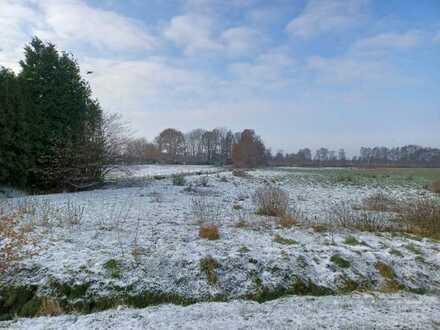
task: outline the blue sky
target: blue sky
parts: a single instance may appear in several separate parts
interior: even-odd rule
[[[334,149],[343,147],[352,155],[362,146],[416,144],[440,147],[440,0],[403,0],[179,0],[0,0],[0,64],[17,69],[23,46],[34,34],[76,55],[83,71],[94,71],[88,78],[95,94],[108,112],[120,112],[132,124],[136,135],[153,139],[163,128],[174,127],[186,131],[195,128],[229,127],[234,130],[253,127],[274,150],[295,151],[301,147],[315,148],[322,146]]]

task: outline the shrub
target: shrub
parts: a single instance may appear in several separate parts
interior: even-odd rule
[[[202,238],[210,240],[215,240],[219,239],[219,233],[218,226],[214,224],[202,224],[199,228],[199,237]]]
[[[215,271],[220,265],[219,264],[212,256],[208,256],[203,258],[200,260],[200,270],[204,273],[206,274],[207,278],[209,284],[216,284],[218,279],[217,280],[217,275]]]
[[[272,216],[283,216],[287,214],[288,204],[288,194],[283,190],[279,188],[272,186],[265,186],[257,189],[254,195],[254,201],[257,207],[257,214],[261,215]]]
[[[7,271],[9,269],[18,261],[23,257],[30,254],[24,247],[32,242],[29,237],[29,232],[20,229],[18,225],[21,219],[21,213],[16,210],[6,212],[0,207],[0,273]]]
[[[432,191],[436,193],[440,193],[440,180],[433,182],[431,186]]]
[[[173,185],[178,186],[184,186],[186,182],[185,177],[181,174],[176,174],[178,175],[173,175],[172,179]]]
[[[221,210],[218,204],[212,202],[204,196],[194,197],[191,201],[191,210],[194,217],[199,223],[204,223],[215,222],[219,219],[221,214]]]
[[[382,212],[387,212],[396,210],[397,206],[397,202],[387,196],[382,192],[379,192],[369,196],[363,200],[363,206],[366,210]]]
[[[428,198],[421,198],[409,203],[401,208],[397,220],[406,228],[403,228],[404,231],[415,234],[425,236],[436,238],[440,238],[440,204],[436,199]]]

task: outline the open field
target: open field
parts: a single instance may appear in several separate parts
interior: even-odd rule
[[[440,176],[439,169],[421,169],[369,170],[278,168],[250,171],[245,175],[235,175],[231,172],[205,174],[200,167],[189,168],[176,166],[153,171],[136,168],[134,172],[149,173],[138,186],[65,194],[57,194],[12,198],[3,202],[3,210],[21,210],[17,227],[26,229],[28,242],[20,260],[0,276],[0,311],[2,319],[70,313],[93,314],[86,316],[67,316],[0,323],[0,328],[71,328],[116,327],[176,328],[181,324],[188,328],[204,328],[212,320],[214,328],[268,328],[314,328],[326,319],[336,326],[350,328],[436,328],[440,321],[440,240],[434,233],[401,230],[397,220],[403,206],[423,198],[439,203],[439,196],[423,187]],[[288,217],[261,215],[253,197],[256,190],[266,186],[279,187],[288,194]],[[218,238],[212,240],[199,237],[200,226],[206,222],[218,228]],[[188,175],[181,181],[174,181],[172,174],[192,172],[201,174]],[[127,309],[98,313],[119,306],[147,308],[143,310]],[[184,307],[170,305],[152,306],[166,303],[190,306]],[[298,316],[292,317],[292,307]],[[365,317],[355,318],[360,312]]]

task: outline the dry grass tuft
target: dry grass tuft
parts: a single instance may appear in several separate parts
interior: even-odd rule
[[[264,186],[257,189],[254,195],[254,201],[257,207],[257,215],[276,216],[281,217],[286,215],[288,210],[288,202],[289,198],[287,192],[277,187],[273,186]]]
[[[379,261],[375,263],[375,267],[376,269],[381,275],[384,279],[384,283],[381,289],[381,291],[385,292],[386,293],[390,293],[399,291],[402,287],[402,285],[396,280],[396,276],[394,271],[391,266],[381,261]]]
[[[40,308],[37,314],[39,316],[55,316],[63,314],[63,311],[58,301],[49,297],[46,297],[42,299],[42,300]]]
[[[394,200],[382,192],[378,192],[378,193],[373,194],[364,199],[363,202],[362,208],[366,210],[380,212],[391,212],[396,211],[396,208],[398,208],[398,203]]]
[[[435,199],[429,198],[421,198],[411,202],[410,202],[401,208],[397,220],[397,222],[404,227],[402,231],[412,234],[434,238],[440,238],[440,202]]]
[[[221,217],[222,211],[219,205],[215,201],[208,198],[204,196],[198,196],[191,199],[191,210],[193,215],[195,219],[198,223],[208,223],[217,222]]]
[[[211,285],[216,284],[218,280],[216,272],[216,270],[220,265],[212,256],[208,256],[203,258],[200,260],[200,270],[204,273],[206,274],[208,283]]]
[[[215,240],[219,239],[219,230],[217,225],[213,224],[202,224],[199,228],[199,237],[205,239],[211,240]]]
[[[292,215],[288,214],[281,216],[278,221],[278,223],[281,227],[286,228],[290,228],[298,224],[298,222],[296,218]]]
[[[17,262],[26,255],[31,255],[31,253],[27,251],[25,247],[30,244],[33,243],[30,237],[30,231],[27,225],[19,226],[19,225],[22,220],[23,211],[18,209],[10,211],[6,211],[0,207],[0,273],[9,270]]]
[[[431,186],[431,190],[435,193],[440,193],[440,180],[433,182]]]
[[[238,177],[247,178],[249,176],[247,172],[244,170],[239,169],[235,169],[232,171],[232,175]]]

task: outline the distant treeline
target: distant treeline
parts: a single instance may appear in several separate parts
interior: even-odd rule
[[[166,163],[207,164],[226,165],[234,163],[234,146],[240,142],[242,133],[235,133],[225,128],[216,128],[212,130],[198,129],[185,133],[175,129],[170,128],[164,130],[150,143],[144,138],[128,139],[124,147],[120,151],[120,159],[122,163]],[[440,149],[412,145],[390,148],[385,147],[361,148],[359,155],[348,158],[344,149],[332,150],[325,148],[320,148],[313,152],[308,148],[304,148],[295,153],[284,153],[280,150],[273,155],[270,149],[265,148],[263,141],[253,133],[261,147],[257,153],[260,159],[256,162],[260,165],[286,166],[413,166],[440,167]]]
[[[98,181],[102,178],[106,154],[106,140],[105,119],[99,103],[92,97],[89,85],[81,78],[79,66],[70,54],[58,52],[54,45],[34,38],[24,51],[25,57],[20,63],[21,71],[17,74],[5,67],[0,67],[0,183],[33,190],[42,191],[73,189]]]
[[[185,133],[173,128],[169,128],[164,130],[155,138],[154,142],[148,142],[145,138],[130,139],[120,148],[120,158],[121,162],[130,164],[137,163],[156,163],[189,164],[233,165],[236,167],[254,167],[266,165],[270,159],[270,151],[267,150],[261,138],[252,129],[246,129],[241,132],[233,132],[225,128],[216,128],[212,130],[198,129]]]
[[[408,146],[390,148],[381,146],[372,148],[364,147],[360,147],[360,154],[348,159],[343,148],[336,151],[325,148],[318,148],[313,155],[311,150],[307,148],[299,150],[297,153],[288,153],[278,152],[271,158],[270,163],[274,165],[326,166],[359,166],[363,167],[386,166],[431,167],[440,167],[440,149],[413,145],[406,145]]]

